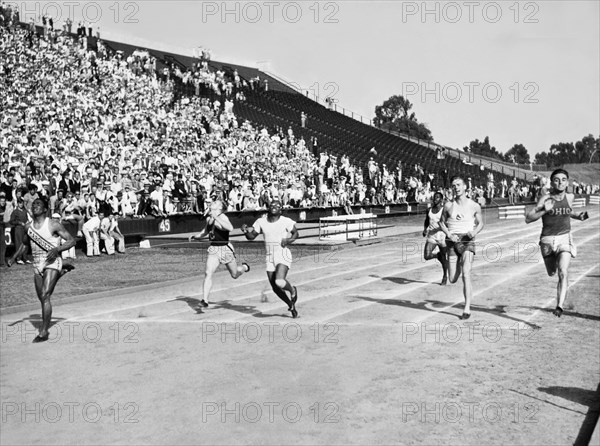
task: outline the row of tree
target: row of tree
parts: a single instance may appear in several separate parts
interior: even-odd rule
[[[548,152],[541,152],[536,154],[533,160],[533,164],[540,164],[545,165],[549,168],[561,166],[565,164],[575,164],[595,162],[600,162],[600,138],[595,138],[591,133],[575,143],[564,143],[552,144]],[[475,140],[470,142],[469,146],[462,148],[466,152],[481,155],[512,163],[523,164],[529,164],[531,160],[526,148],[521,144],[516,144],[504,154],[500,152],[489,143],[489,137],[486,136],[483,141]]]
[[[411,112],[413,105],[409,100],[400,95],[393,95],[375,108],[375,123],[382,129],[394,131],[427,141],[433,141],[433,134],[426,124],[419,122],[414,112]],[[541,152],[536,154],[533,160],[533,164],[544,164],[550,168],[568,164],[600,162],[600,138],[595,138],[591,133],[575,143],[563,143],[553,144],[547,152]],[[526,148],[521,144],[516,144],[503,154],[490,144],[489,138],[487,135],[482,142],[476,139],[463,148],[465,152],[488,157],[511,163],[522,164],[528,164],[532,162],[531,158]]]

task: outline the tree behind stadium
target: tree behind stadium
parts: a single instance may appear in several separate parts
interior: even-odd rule
[[[600,162],[600,139],[596,138],[590,134],[573,144],[573,142],[552,144],[548,152],[541,152],[535,155],[535,164],[544,164],[549,167],[554,167],[561,166],[565,164],[572,164],[596,162]]]
[[[424,140],[429,141],[433,141],[433,137],[430,131],[425,124],[418,122],[414,113],[409,113],[413,106],[411,102],[400,95],[394,95],[379,105],[375,107],[375,123],[382,129],[394,131]]]

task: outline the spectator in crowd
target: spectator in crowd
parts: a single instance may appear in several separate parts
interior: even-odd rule
[[[114,213],[109,217],[108,235],[113,239],[113,243],[116,248],[116,251],[120,253],[125,253],[125,239],[119,228],[118,223],[118,214]]]
[[[101,210],[92,214],[89,220],[84,223],[82,230],[86,240],[86,253],[88,257],[96,256],[100,256],[99,237],[100,226],[101,222],[104,218],[104,212]]]
[[[273,199],[281,200],[284,207],[340,205],[368,200],[382,204],[430,199],[438,180],[420,166],[410,169],[408,181],[400,170],[394,170],[376,161],[377,151],[372,148],[364,182],[361,166],[322,150],[313,135],[308,144],[290,128],[268,129],[240,119],[235,113],[235,105],[261,86],[260,78],[250,79],[250,85],[235,72],[230,76],[209,66],[210,54],[206,49],[189,69],[167,66],[159,73],[156,68],[156,59],[146,50],[137,50],[129,54],[113,53],[100,42],[97,51],[89,51],[83,41],[90,34],[83,22],[77,27],[79,43],[61,29],[40,37],[31,29],[13,27],[0,34],[0,67],[18,66],[19,70],[4,70],[2,78],[3,113],[0,124],[0,148],[3,160],[1,189],[9,202],[16,198],[18,188],[36,187],[38,196],[48,192],[53,198],[52,212],[61,210],[58,190],[90,195],[84,204],[77,200],[84,220],[90,219],[99,208],[109,215],[116,210],[122,218],[154,216],[159,218],[188,211],[204,213],[204,199],[211,196],[222,199],[227,209],[244,210],[265,209]]]
[[[17,208],[13,210],[10,219],[10,223],[14,228],[14,244],[16,251],[22,253],[15,258],[17,264],[31,263],[26,257],[26,252],[19,249],[23,243],[25,232],[25,227],[28,221],[28,214],[25,208],[24,200],[21,197],[17,202]]]
[[[104,243],[104,251],[109,255],[114,255],[115,251],[114,252],[115,239],[110,235],[111,219],[112,214],[103,215],[103,216],[100,220],[99,237]]]
[[[31,209],[33,201],[39,197],[37,186],[34,184],[30,184],[28,188],[28,193],[23,196],[24,206],[27,211],[31,216]]]

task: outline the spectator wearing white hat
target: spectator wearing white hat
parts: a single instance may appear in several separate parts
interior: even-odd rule
[[[122,194],[122,199],[121,197],[120,204],[121,212],[124,217],[132,217],[134,214],[137,207],[137,200],[136,193],[131,190],[129,185],[126,185]]]

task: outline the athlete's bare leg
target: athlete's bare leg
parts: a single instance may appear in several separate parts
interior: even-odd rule
[[[436,258],[441,263],[443,270],[443,276],[441,284],[446,286],[447,280],[448,260],[447,249],[434,243],[426,242],[424,249],[424,260],[430,260]],[[436,246],[439,246],[439,252],[434,255],[433,252]]]
[[[447,259],[448,275],[449,281],[455,284],[461,275],[462,267],[460,259],[459,261],[459,256],[450,254],[449,253]]]
[[[288,305],[288,308],[292,308],[292,303],[290,299],[284,290],[286,284],[288,285],[290,284],[286,281],[284,276],[285,283],[284,288],[280,287],[277,281],[277,270],[280,266],[286,269],[287,274],[287,267],[283,265],[276,265],[276,271],[272,272],[273,271],[267,271],[267,275],[273,291],[278,297]],[[294,293],[290,290],[290,294]]]
[[[226,264],[226,266],[232,278],[235,279],[239,278],[241,275],[248,271],[249,271],[249,266],[245,263],[240,266],[238,266],[236,261],[235,259],[230,262]]]
[[[557,270],[557,256],[556,256],[552,254],[546,257],[543,257],[544,262],[547,272],[548,276],[554,276]]]
[[[437,255],[437,260],[441,263],[443,271],[443,276],[442,280],[441,285],[446,285],[447,283],[448,269],[448,259],[447,248],[445,247],[441,247],[440,245],[440,250]]]
[[[284,292],[289,292],[291,305],[289,305],[288,310],[291,311],[293,319],[294,317],[295,319],[298,315],[295,305],[298,297],[296,287],[292,286],[290,282],[287,279],[287,274],[289,270],[289,267],[282,264],[276,265],[275,277],[275,281],[276,285],[280,287]]]
[[[465,251],[462,255],[460,261],[462,271],[463,285],[463,292],[465,300],[465,305],[463,313],[470,315],[470,308],[472,297],[472,289],[471,274],[473,257],[473,253],[469,251]]]
[[[557,308],[554,314],[560,317],[564,308],[564,303],[567,296],[568,286],[568,268],[570,263],[571,257],[571,252],[560,252],[557,256],[557,269],[558,273],[557,296]]]
[[[34,277],[34,281],[37,294],[42,306],[42,323],[39,334],[33,342],[39,342],[47,340],[51,321],[52,313],[51,297],[55,288],[56,284],[61,276],[61,271],[53,269],[46,269],[42,277],[37,273]]]
[[[209,255],[206,262],[205,275],[203,283],[203,298],[202,302],[206,302],[206,307],[209,301],[209,296],[212,288],[213,282],[213,274],[218,268],[220,264],[218,257],[213,255]]]
[[[433,253],[434,250],[437,245],[433,243],[427,242],[426,241],[424,248],[424,250],[423,255],[425,260],[430,260],[436,258],[437,253],[435,256]]]

